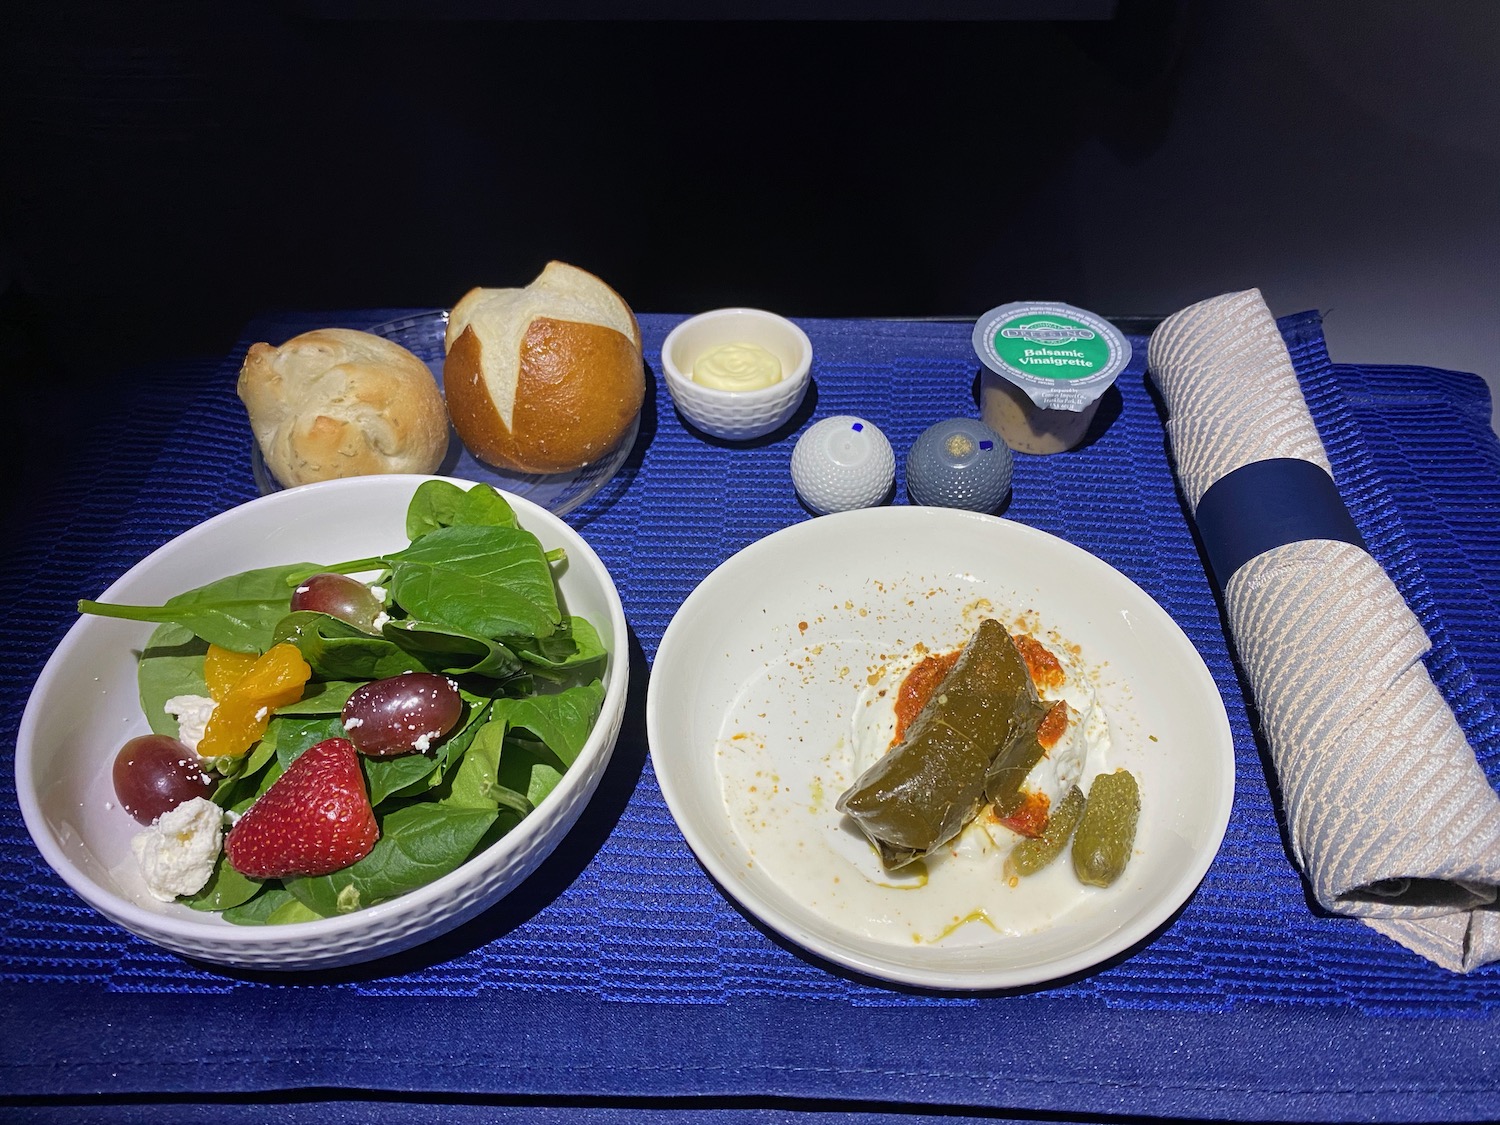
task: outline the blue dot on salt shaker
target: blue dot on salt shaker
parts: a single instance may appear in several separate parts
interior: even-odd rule
[[[1010,489],[1013,471],[1013,457],[1009,448],[995,432],[979,420],[959,417],[939,422],[925,430],[910,449],[906,465],[907,487],[913,501],[918,505],[948,507],[992,513],[1001,505]]]
[[[884,501],[894,484],[895,457],[888,439],[874,424],[856,417],[841,415],[824,419],[811,426],[799,439],[792,453],[791,472],[795,488],[804,503],[818,515],[872,506]]]

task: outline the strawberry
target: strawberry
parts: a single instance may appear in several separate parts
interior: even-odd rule
[[[254,878],[278,878],[296,875],[317,876],[339,871],[369,854],[380,836],[353,744],[344,738],[329,738],[304,751],[244,814],[228,834],[225,845],[228,862],[239,873]]]

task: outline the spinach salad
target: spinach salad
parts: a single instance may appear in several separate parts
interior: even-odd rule
[[[209,651],[259,655],[278,645],[294,645],[311,672],[298,700],[277,706],[264,721],[264,733],[240,754],[204,758],[216,803],[234,818],[247,810],[305,750],[329,738],[347,737],[342,714],[351,696],[370,683],[410,673],[437,673],[455,684],[464,704],[453,729],[421,751],[358,759],[380,834],[367,856],[329,875],[257,879],[239,873],[220,855],[206,886],[178,900],[241,924],[283,923],[335,916],[399,896],[447,874],[510,831],[550,793],[583,748],[602,707],[605,649],[592,623],[567,613],[560,602],[553,568],[566,564],[562,550],[546,552],[533,534],[520,527],[505,497],[486,484],[466,489],[436,479],[417,486],[405,518],[409,546],[387,554],[326,565],[301,562],[247,571],[177,595],[158,607],[80,602],[79,611],[158,623],[139,659],[140,702],[155,734],[177,737],[178,721],[165,709],[169,699],[207,695]],[[314,574],[364,575],[383,609],[378,619],[355,624],[326,612],[292,608],[294,588]]]

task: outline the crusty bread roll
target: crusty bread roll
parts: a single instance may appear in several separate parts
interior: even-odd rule
[[[449,425],[443,398],[429,368],[407,349],[378,335],[349,329],[331,328],[309,331],[277,347],[258,342],[250,348],[239,375],[238,388],[265,463],[278,482],[287,487],[329,479],[381,473],[431,473],[440,466],[448,447]]]
[[[530,285],[519,289],[471,289],[452,310],[447,328],[444,384],[449,414],[460,438],[477,458],[502,468],[532,473],[560,473],[585,466],[615,446],[640,412],[645,390],[641,337],[634,313],[613,289],[588,272],[554,260]]]

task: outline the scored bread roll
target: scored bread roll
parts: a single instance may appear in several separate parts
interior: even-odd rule
[[[281,485],[288,487],[336,478],[385,473],[434,473],[448,451],[449,425],[443,398],[429,368],[410,351],[378,335],[349,329],[327,328],[306,332],[277,347],[261,342],[251,346],[240,372],[237,389],[267,468]]]
[[[460,438],[476,457],[502,468],[531,473],[565,473],[589,464],[615,446],[641,411],[645,389],[641,337],[634,313],[613,289],[588,272],[554,260],[528,287],[507,289],[473,288],[453,307],[447,328],[444,385],[449,414]]]

